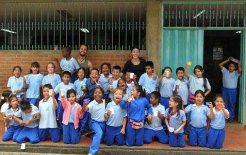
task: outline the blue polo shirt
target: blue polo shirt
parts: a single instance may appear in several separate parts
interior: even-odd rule
[[[114,127],[118,127],[122,126],[122,123],[125,116],[126,118],[126,110],[121,108],[119,104],[118,106],[114,101],[111,101],[111,102],[107,104],[106,111],[106,113],[109,109],[112,113],[108,119],[106,123],[108,125]]]
[[[142,74],[138,82],[139,84],[140,85],[144,88],[147,94],[149,94],[154,91],[157,90],[158,86],[158,78],[154,79],[152,78],[154,77],[150,77],[146,74],[148,73],[143,73],[145,74]]]
[[[214,119],[211,120],[210,126],[215,129],[224,129],[225,127],[225,119],[229,119],[227,118],[226,118],[223,111],[222,110],[218,111],[215,110],[215,108],[213,108],[214,115],[215,115]],[[228,112],[227,108],[226,110],[225,108],[226,112]]]
[[[223,87],[225,88],[232,89],[236,89],[237,87],[238,79],[241,74],[240,74],[236,71],[234,71],[230,73],[229,70],[227,70],[224,66],[223,69],[220,71],[222,71],[223,79]]]
[[[172,127],[176,130],[177,129],[181,126],[184,121],[186,121],[186,116],[184,111],[183,110],[179,110],[179,115],[178,113],[172,114],[174,115],[169,114],[169,108],[165,111],[165,115],[163,115],[167,118],[169,118],[169,126]],[[183,127],[178,133],[183,133],[184,131]]]

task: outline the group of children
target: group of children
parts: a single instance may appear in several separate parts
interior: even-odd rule
[[[140,146],[146,143],[151,143],[155,138],[161,143],[168,143],[173,147],[185,147],[184,134],[184,128],[189,123],[189,144],[193,146],[197,146],[221,149],[222,148],[225,136],[225,119],[230,118],[228,110],[226,110],[224,98],[220,95],[216,96],[214,101],[205,105],[205,97],[212,90],[208,80],[203,77],[203,67],[198,65],[194,67],[194,75],[191,75],[186,72],[190,64],[186,64],[186,69],[180,67],[176,69],[177,80],[175,81],[171,76],[172,70],[169,66],[164,68],[160,77],[154,72],[154,65],[152,61],[146,61],[146,72],[136,82],[136,77],[133,73],[127,72],[122,76],[120,66],[113,66],[111,75],[111,66],[108,62],[101,65],[100,72],[96,67],[90,70],[89,78],[86,78],[86,73],[84,68],[78,68],[77,65],[71,65],[76,61],[68,62],[71,58],[71,56],[68,61],[65,56],[61,61],[61,68],[67,68],[62,73],[61,77],[55,73],[55,66],[52,62],[47,65],[47,69],[48,75],[44,76],[39,73],[39,63],[34,61],[31,65],[30,74],[23,77],[21,76],[22,68],[16,65],[13,69],[14,76],[10,77],[7,85],[11,90],[9,93],[5,92],[1,94],[7,98],[6,103],[2,105],[1,111],[4,115],[7,130],[2,138],[3,141],[12,140],[22,144],[26,139],[33,143],[43,141],[50,137],[53,142],[59,142],[62,134],[64,144],[74,144],[79,143],[81,134],[87,131],[91,131],[92,135],[92,142],[89,150],[89,154],[96,154],[102,140],[108,145],[119,145]],[[229,74],[234,74],[239,77],[235,72],[235,68],[229,67]],[[222,63],[222,73],[226,70],[223,66],[226,63]],[[206,124],[210,119],[210,125]],[[184,80],[186,76],[189,80]]]

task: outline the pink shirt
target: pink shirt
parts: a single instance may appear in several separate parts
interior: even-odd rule
[[[68,101],[63,98],[62,100],[61,98],[61,102],[64,109],[64,111],[62,123],[66,125],[68,125],[69,119],[70,114],[72,109],[72,106],[69,101]],[[79,118],[80,120],[83,116],[83,113],[81,111],[82,107],[77,103],[74,104],[77,104],[77,108],[74,116],[74,125],[75,129],[77,129],[79,125]]]

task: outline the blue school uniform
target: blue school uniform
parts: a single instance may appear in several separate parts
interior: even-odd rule
[[[62,82],[61,79],[60,75],[56,74],[49,74],[45,76],[44,77],[42,81],[42,85],[49,84],[51,84],[53,89],[55,89],[55,88],[58,84]]]
[[[66,58],[62,58],[60,61],[60,66],[63,72],[64,71],[68,71],[70,72],[72,76],[71,75],[71,80],[72,84],[74,82],[76,78],[74,74],[76,71],[76,70],[80,68],[76,60],[72,57],[68,60]]]
[[[210,110],[207,106],[203,105],[199,106],[199,107],[195,104],[189,104],[185,109],[185,110],[188,114],[190,111],[190,131],[189,129],[190,134],[189,139],[190,145],[195,146],[199,146],[203,147],[206,146],[206,134],[207,118],[210,114]]]
[[[84,95],[86,93],[81,89],[84,87],[86,87],[86,78],[84,78],[81,82],[78,78],[74,83],[74,86],[77,94],[77,98],[78,98]],[[83,99],[82,99],[77,102],[81,105],[83,104]]]
[[[208,131],[208,138],[207,147],[212,148],[221,149],[223,146],[224,141],[225,137],[225,119],[229,119],[227,118],[226,118],[223,111],[222,110],[218,111],[215,110],[215,108],[213,108],[214,116],[215,116],[214,119],[211,120],[210,127]],[[229,112],[227,111],[229,110],[225,109],[226,112]]]
[[[132,126],[132,123],[135,122],[140,123],[144,123],[145,117],[145,110],[147,107],[147,114],[153,114],[151,106],[145,97],[139,97],[130,102],[127,103],[123,100],[121,101],[120,106],[125,109],[127,109],[127,113],[128,119],[126,137],[126,145],[130,146],[134,146],[134,145],[138,146],[142,146],[144,141],[144,127],[138,129],[134,129]]]
[[[114,101],[111,101],[111,102],[107,104],[106,111],[106,113],[109,109],[111,112],[111,114],[108,119],[106,123],[106,127],[105,138],[106,144],[109,145],[109,146],[114,144],[115,141],[117,145],[124,145],[125,143],[125,139],[123,134],[121,133],[120,132],[122,128],[122,124],[123,120],[126,116],[126,110],[121,108],[119,104],[118,106]]]
[[[183,110],[179,110],[179,115],[178,113],[172,114],[169,113],[169,108],[165,111],[165,115],[164,116],[168,119],[169,123],[169,126],[173,128],[174,128],[174,130],[178,129],[182,124],[185,120],[186,122],[186,116],[184,111]],[[177,134],[172,133],[174,132],[169,132],[169,145],[172,147],[185,147],[184,134],[183,136],[184,131],[183,127]]]
[[[2,141],[6,141],[11,140],[16,141],[16,139],[20,132],[22,128],[19,124],[12,119],[9,122],[9,126],[7,130],[4,134],[2,138]],[[21,111],[18,107],[15,112],[14,109],[10,108],[6,110],[5,115],[8,116],[14,116],[20,118],[21,116]]]
[[[39,123],[37,122],[33,122],[29,124],[23,127],[23,128],[20,132],[16,139],[16,142],[21,143],[25,142],[25,139],[28,139],[32,144],[34,143],[38,143],[40,141],[38,133],[38,127]],[[39,111],[37,107],[33,105],[31,105],[32,110],[31,113],[26,113],[22,111],[21,112],[21,117],[23,121],[27,121],[33,119],[33,115],[39,113]]]
[[[116,79],[117,80],[113,79],[112,88],[115,89],[117,88],[117,85],[120,78]],[[113,99],[113,93],[111,91],[109,94],[109,97],[112,101]]]
[[[235,116],[235,108],[237,97],[237,87],[238,79],[241,74],[240,75],[237,71],[233,71],[231,74],[224,66],[222,70],[223,79],[223,83],[222,94],[226,101],[226,105],[225,103],[226,109],[228,109],[230,113],[230,120],[233,120]]]
[[[91,83],[91,78],[87,78],[86,81],[86,87],[88,91],[89,98],[92,100],[94,99],[93,95],[94,91],[97,86],[97,84],[95,83]]]
[[[140,85],[144,88],[147,94],[151,94],[150,93],[157,90],[158,86],[158,78],[154,79],[153,77],[150,77],[146,74],[148,73],[143,73],[145,74],[142,74],[138,82],[139,84]]]
[[[24,81],[23,77],[20,77],[16,78],[15,76],[11,76],[8,80],[7,87],[8,87],[10,88],[12,93],[13,93],[18,90],[22,90],[24,87]],[[24,92],[19,92],[21,93],[16,94],[18,98],[23,98]]]
[[[99,82],[104,91],[104,98],[107,99],[108,98],[109,90],[108,92],[109,88],[109,80],[112,76],[110,73],[107,78],[104,74],[101,74],[99,80]]]
[[[175,81],[173,78],[168,79],[165,77],[163,77],[163,78],[160,85],[160,92],[161,96],[160,103],[166,108],[170,107],[169,106],[169,100],[170,98],[173,94],[173,89]]]
[[[87,111],[91,114],[90,129],[94,131],[95,132],[92,138],[92,142],[89,149],[89,154],[93,154],[92,155],[96,154],[99,148],[101,141],[103,138],[103,134],[105,130],[105,121],[104,117],[105,109],[105,102],[103,99],[103,103],[98,104],[94,99],[93,101],[89,103],[88,108],[89,106],[89,111]]]
[[[49,100],[42,99],[39,103],[40,116],[39,125],[39,135],[40,141],[45,141],[48,137],[50,135],[52,142],[56,142],[60,141],[60,131],[57,126],[56,117],[56,109],[53,105],[53,99],[51,98],[47,99]]]
[[[178,95],[182,98],[183,102],[183,105],[187,105],[188,103],[189,90],[188,89],[188,82],[186,80],[180,81],[182,80],[177,79],[174,84],[173,90],[173,92],[178,84],[179,87],[177,91]]]
[[[189,90],[191,94],[192,92],[193,96],[197,90],[200,90],[205,91],[204,84],[204,79],[203,77],[199,78],[195,76],[191,75],[189,75]],[[211,89],[210,83],[209,82],[207,78],[206,79],[206,83],[207,89]]]
[[[75,89],[74,84],[71,83],[65,84],[62,82],[60,83],[55,87],[54,92],[57,94],[59,94],[58,101],[58,108],[57,106],[58,111],[57,109],[58,114],[58,118],[60,126],[61,128],[62,126],[62,122],[64,110],[61,103],[61,92],[63,92],[65,96],[66,99],[67,97],[67,91],[70,89]]]
[[[26,93],[26,97],[31,104],[36,105],[37,101],[38,97],[39,99],[40,93],[40,88],[42,83],[43,77],[43,75],[41,74],[30,74],[26,75],[26,82],[28,85],[28,87]]]
[[[164,115],[165,111],[165,107],[160,104],[158,106],[154,107],[151,105],[153,112],[153,116],[151,125],[146,122],[144,128],[144,142],[147,143],[151,143],[155,137],[157,138],[160,143],[167,143],[168,141],[168,137],[163,129],[162,122],[160,118],[158,116],[158,112],[162,115]]]

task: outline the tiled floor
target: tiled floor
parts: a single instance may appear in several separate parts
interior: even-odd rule
[[[246,141],[245,143],[246,137],[246,127],[244,127],[240,124],[236,123],[228,123],[226,126],[226,137],[223,150],[231,150],[246,151]],[[143,146],[141,147],[160,148],[167,148],[165,149],[171,148],[166,144],[161,144],[157,142],[154,142],[150,144],[146,144]],[[90,138],[86,137],[82,137],[82,138],[79,145],[82,146],[89,146],[91,142]],[[41,142],[38,144],[47,145],[65,145],[62,141],[58,143],[53,143],[50,141],[44,141],[46,142]],[[186,139],[187,144],[185,148],[186,149],[203,149],[199,147],[193,147],[189,146],[187,141]],[[9,144],[13,144],[15,142],[6,142]],[[104,147],[105,145],[103,144],[100,146]],[[1,143],[7,143],[5,142],[0,142]],[[0,127],[0,131],[2,130]],[[207,148],[202,148],[205,149]]]

